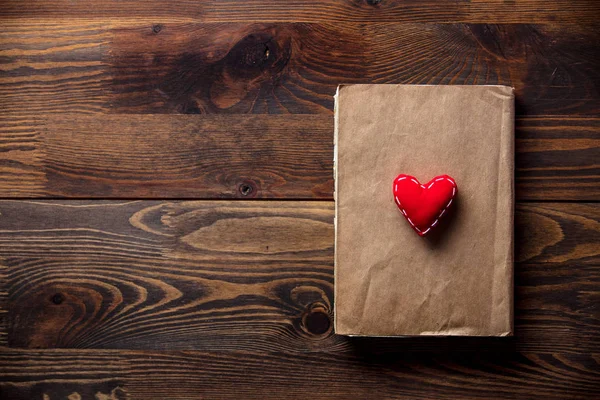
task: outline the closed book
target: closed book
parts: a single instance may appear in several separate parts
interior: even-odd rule
[[[335,332],[344,335],[377,336],[453,335],[463,336],[510,336],[513,331],[513,226],[514,200],[514,96],[512,87],[494,86],[375,85],[343,85],[338,88],[335,103]],[[447,174],[456,180],[458,193],[450,211],[426,237],[418,236],[399,210],[392,193],[392,183],[399,174],[410,175],[425,183],[435,176]]]

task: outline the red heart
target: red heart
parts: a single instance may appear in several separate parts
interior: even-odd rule
[[[453,178],[447,175],[443,175],[437,176],[424,185],[420,184],[418,180],[411,175],[400,174],[394,181],[393,187],[394,199],[399,209],[415,231],[421,236],[425,236],[438,224],[439,220],[446,212],[452,203],[457,193],[457,186]]]

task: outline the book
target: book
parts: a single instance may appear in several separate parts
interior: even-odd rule
[[[335,98],[335,279],[334,322],[336,334],[370,336],[407,336],[430,335],[469,336],[510,336],[513,332],[513,235],[514,193],[514,88],[503,86],[373,85],[340,85]],[[452,210],[428,236],[421,237],[416,234],[396,206],[392,193],[392,183],[399,174],[412,175],[423,183],[438,175],[447,174],[454,178],[458,187],[458,194]]]

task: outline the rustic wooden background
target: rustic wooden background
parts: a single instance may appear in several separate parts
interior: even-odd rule
[[[0,9],[0,213],[0,399],[218,399],[263,398],[368,399],[391,398],[422,399],[600,399],[600,2],[593,0],[309,0],[305,1],[1,0]],[[516,193],[515,338],[349,339],[332,333],[333,267],[332,96],[338,83],[509,84],[516,88]]]

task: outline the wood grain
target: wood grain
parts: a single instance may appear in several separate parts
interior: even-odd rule
[[[325,353],[300,355],[277,354],[264,356],[260,354],[200,354],[194,352],[171,357],[165,355],[146,362],[142,356],[132,359],[132,382],[127,386],[133,398],[147,398],[155,395],[184,397],[188,393],[197,391],[211,398],[236,398],[236,394],[249,398],[291,398],[304,399],[308,396],[328,399],[367,398],[415,399],[475,399],[488,398],[505,399],[526,398],[532,395],[558,399],[593,398],[598,396],[598,362],[591,355],[563,356],[513,353],[492,357],[485,353],[466,354],[410,355],[399,353],[374,358],[368,353],[342,357]],[[182,379],[186,384],[173,389],[181,378],[177,368],[186,364],[190,371],[219,371],[211,374],[212,380],[192,379],[193,374],[189,373]],[[233,389],[225,395],[221,389],[225,384]],[[146,373],[158,379],[150,382],[144,379]]]
[[[60,350],[48,351],[14,350],[2,351],[0,355],[5,362],[0,368],[5,379],[0,384],[0,389],[11,399],[64,399],[76,392],[84,399],[114,400],[163,398],[174,399],[206,398],[215,399],[258,399],[273,398],[304,399],[308,397],[323,399],[367,399],[371,398],[402,399],[527,399],[540,396],[551,399],[591,399],[600,396],[597,356],[588,354],[552,354],[506,351],[502,353],[491,352],[483,348],[476,352],[446,350],[436,354],[410,351],[411,338],[396,341],[396,352],[385,355],[376,355],[357,350],[354,354],[340,355],[324,353],[290,354],[286,353],[189,351],[177,352]]]
[[[43,168],[39,138],[39,128],[32,116],[24,116],[0,115],[0,197],[31,197],[44,196],[46,176]]]
[[[27,21],[21,22],[9,21],[0,35],[0,54],[3,62],[0,77],[0,97],[3,113],[30,114],[42,112],[96,113],[257,113],[332,114],[334,89],[341,83],[472,84],[507,84],[516,87],[518,115],[598,115],[600,94],[598,89],[600,62],[595,46],[600,30],[578,25],[540,25],[518,24],[493,26],[480,24],[430,24],[396,23],[382,24],[236,23],[126,22],[79,21],[65,24]]]
[[[352,25],[290,24],[250,24],[229,23],[225,24],[162,24],[159,34],[153,34],[149,26],[117,27],[114,32],[109,63],[113,80],[111,87],[113,91],[112,112],[123,113],[257,113],[332,114],[335,89],[339,83],[357,83],[369,81],[366,53],[368,42],[361,27]]]
[[[339,83],[464,84],[506,84],[515,86],[517,98],[517,115],[597,114],[600,95],[598,88],[600,59],[593,44],[598,38],[598,31],[576,26],[563,27],[526,25],[398,24],[232,24],[164,24],[156,35],[149,26],[114,29],[110,61],[113,93],[112,112],[136,113],[330,113],[333,108],[333,95]]]
[[[567,117],[532,117],[528,118],[517,118],[515,124],[516,143],[515,168],[517,198],[531,200],[600,200],[600,187],[598,183],[600,175],[599,163],[600,157],[600,118],[592,117],[571,118]]]
[[[296,0],[275,3],[264,0],[244,1],[246,0],[201,2],[189,0],[178,1],[177,7],[171,7],[158,0],[146,0],[142,2],[110,0],[96,0],[83,4],[66,0],[34,0],[23,3],[16,0],[5,0],[0,5],[0,14],[5,18],[142,18],[172,18],[211,22],[281,21],[290,22],[339,22],[343,21],[364,22],[469,22],[496,23],[567,22],[571,23],[596,22],[600,11],[598,4],[592,0],[558,0],[550,2],[539,0],[528,0],[513,2],[482,0],[472,0],[466,3],[448,0]]]
[[[5,118],[0,146],[0,197],[160,198],[253,198],[332,199],[333,187],[333,117],[325,115],[287,115],[265,117],[249,115],[119,115],[41,114],[30,118],[22,117]],[[543,117],[519,117],[516,121],[516,195],[519,200],[600,200],[600,118],[590,117],[547,116]]]
[[[80,400],[85,399],[108,400],[123,400],[127,398],[124,389],[125,384],[123,377],[127,372],[127,359],[113,352],[51,351],[42,352],[38,351],[17,351],[6,349],[0,349],[0,374],[2,378],[0,382],[0,394],[3,399],[10,400],[27,400],[31,399],[50,400]]]
[[[98,348],[226,351],[251,349],[274,352],[352,352],[352,340],[332,334],[333,268],[333,202],[218,201],[173,202],[3,201],[1,205],[0,255],[7,267],[8,319],[9,346],[31,348]],[[600,345],[599,320],[593,306],[600,298],[600,247],[598,243],[600,208],[597,204],[527,204],[517,207],[518,241],[516,275],[516,345],[520,351],[549,352],[559,348],[567,352],[593,352]],[[479,347],[480,341],[452,341],[454,347]],[[382,352],[394,346],[384,340],[376,343]],[[425,340],[420,346],[426,348],[431,345]]]
[[[600,229],[600,208],[595,204],[566,204],[562,205],[552,204],[531,204],[519,204],[516,209],[515,230],[517,247],[515,257],[516,261],[539,262],[565,262],[572,261],[597,263],[600,250],[597,243],[593,238],[590,243],[584,239],[587,235],[594,237]],[[564,232],[564,226],[577,227],[577,240]],[[551,243],[559,245],[554,247]]]
[[[8,312],[9,300],[7,288],[8,288],[8,269],[7,264],[0,256],[0,349],[8,345]]]
[[[2,61],[0,73],[0,109],[5,117],[26,117],[30,119],[37,113],[42,111],[50,113],[65,111],[87,113],[98,113],[107,109],[110,78],[103,57],[105,56],[111,35],[105,24],[101,23],[62,24],[54,22],[42,22],[40,23],[5,23],[0,34],[0,57]]]
[[[41,120],[37,146],[43,155],[43,178],[47,196],[90,197],[228,198],[278,197],[283,198],[331,198],[333,183],[333,122],[331,117],[316,116],[273,116],[269,117],[236,115],[186,116],[135,115],[86,117],[71,115],[60,115]]]
[[[590,104],[587,100],[597,99],[600,94],[598,90],[598,67],[600,59],[594,46],[584,44],[591,43],[596,39],[585,39],[586,34],[596,36],[586,27],[562,27],[554,25],[439,25],[375,24],[366,26],[368,36],[372,38],[373,43],[369,43],[369,60],[375,60],[370,69],[370,79],[377,83],[428,84],[504,84],[515,87],[516,115],[567,115],[580,114],[597,115],[599,110],[596,104]],[[393,53],[398,57],[389,57]],[[404,60],[407,54],[410,60]]]
[[[309,349],[320,344],[296,339],[306,336],[303,320],[323,335],[330,332],[329,313],[331,300],[333,243],[332,203],[303,202],[176,202],[172,203],[154,202],[71,202],[47,203],[18,201],[2,204],[7,207],[1,210],[4,234],[1,249],[17,251],[3,254],[9,269],[9,342],[10,346],[43,347],[87,347],[126,348],[137,345],[166,348],[193,348],[197,345],[228,348],[261,348],[282,335],[294,347]],[[34,227],[26,228],[22,212],[14,212],[27,204]],[[197,331],[203,331],[215,341],[198,340]],[[16,331],[22,329],[29,331],[27,339]],[[21,237],[15,241],[9,237],[13,234]]]

